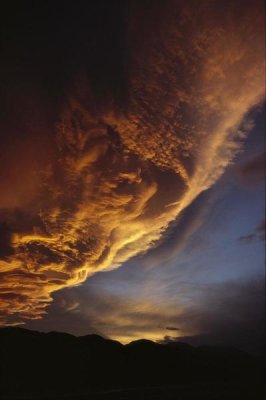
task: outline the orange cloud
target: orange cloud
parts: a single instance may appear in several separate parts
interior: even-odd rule
[[[57,133],[53,151],[55,155],[38,174],[38,192],[31,207],[17,204],[7,214],[5,206],[1,210],[1,217],[10,227],[12,233],[8,245],[11,249],[0,262],[1,270],[0,274],[1,324],[20,323],[25,319],[41,318],[55,291],[81,283],[94,273],[118,267],[129,258],[146,251],[161,237],[168,226],[198,195],[217,181],[240,147],[240,143],[249,129],[249,123],[244,130],[239,128],[249,110],[262,102],[264,91],[264,55],[263,14],[258,7],[251,5],[246,8],[236,3],[225,5],[222,12],[213,7],[213,2],[205,2],[199,5],[191,1],[180,7],[179,3],[168,2],[158,25],[147,22],[143,28],[136,9],[129,24],[129,41],[131,48],[129,74],[128,104],[123,112],[114,105],[106,107],[105,111],[93,112],[94,107],[87,105],[74,93],[69,99],[57,125]],[[19,219],[20,214],[27,222],[27,228]]]

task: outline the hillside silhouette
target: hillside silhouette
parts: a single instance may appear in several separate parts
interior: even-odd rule
[[[1,393],[4,398],[20,399],[43,398],[57,398],[56,396],[68,395],[72,399],[180,399],[200,398],[211,399],[250,399],[254,400],[263,398],[262,383],[262,360],[256,357],[232,348],[212,347],[204,346],[196,348],[184,343],[159,344],[148,340],[138,340],[125,345],[113,340],[105,339],[97,335],[91,335],[76,337],[69,334],[55,332],[43,333],[20,328],[8,327],[0,329],[0,365]],[[216,393],[216,397],[208,397],[208,388],[212,388]],[[225,389],[233,396],[220,397]],[[187,388],[195,392],[195,397],[189,397]],[[200,392],[203,386],[205,395],[201,397]]]

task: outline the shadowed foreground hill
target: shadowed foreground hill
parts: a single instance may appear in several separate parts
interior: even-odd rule
[[[261,385],[262,377],[262,360],[235,349],[217,347],[193,347],[183,343],[163,345],[146,340],[136,341],[124,346],[118,342],[93,335],[78,337],[58,332],[42,333],[19,328],[1,328],[0,333],[0,341],[1,393],[4,398],[58,398],[62,395],[68,395],[73,399],[180,399],[204,398],[217,399],[262,399]]]

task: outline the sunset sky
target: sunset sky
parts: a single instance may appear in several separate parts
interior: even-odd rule
[[[255,351],[262,345],[264,309],[265,182],[265,100],[264,5],[262,1],[222,0],[189,1],[167,0],[158,1],[140,0],[40,2],[26,1],[6,4],[1,69],[2,82],[0,160],[0,326],[15,325],[43,331],[57,330],[77,334],[96,333],[125,343],[141,338],[165,342],[180,339],[195,344],[227,344]]]

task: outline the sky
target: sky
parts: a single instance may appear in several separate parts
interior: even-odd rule
[[[48,2],[37,4],[30,1],[6,6],[3,40],[1,119],[0,164],[0,326],[14,325],[43,331],[58,330],[80,335],[94,333],[126,343],[136,339],[145,338],[165,343],[180,340],[193,344],[222,344],[259,352],[263,344],[264,312],[265,178],[265,143],[264,2],[207,0],[203,2],[170,0],[164,1],[102,1]]]

